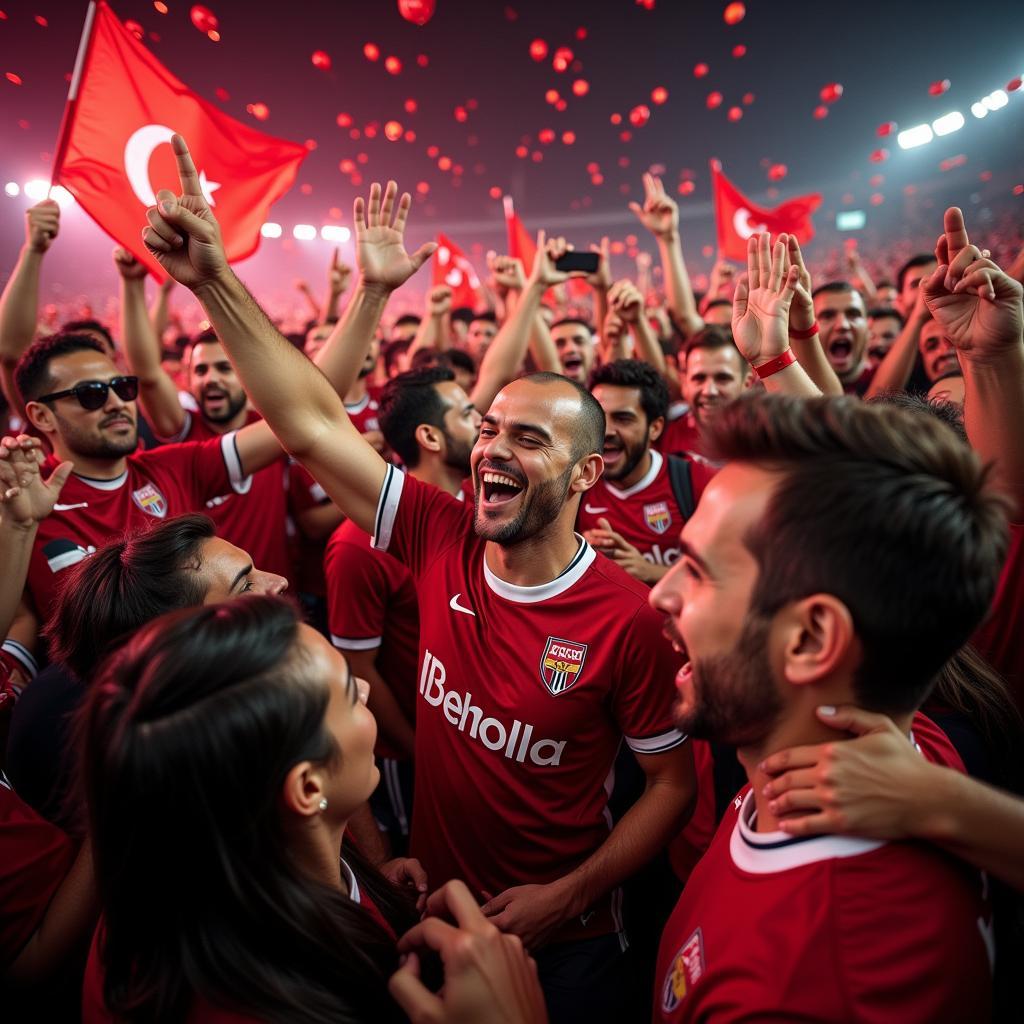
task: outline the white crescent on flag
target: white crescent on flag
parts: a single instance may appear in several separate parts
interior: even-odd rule
[[[162,144],[169,143],[175,131],[167,126],[158,124],[148,124],[137,130],[130,136],[124,150],[124,164],[127,178],[136,196],[145,207],[156,206],[156,199],[149,177],[149,164],[153,151]],[[222,185],[207,179],[204,171],[200,171],[200,188],[210,206],[216,205],[212,193]]]
[[[745,240],[750,238],[754,234],[758,232],[762,232],[766,230],[766,225],[762,224],[752,224],[750,211],[745,208],[740,208],[735,213],[733,219],[733,226],[736,233]]]

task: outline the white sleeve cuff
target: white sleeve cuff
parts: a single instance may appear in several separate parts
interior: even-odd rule
[[[33,679],[38,673],[38,665],[32,653],[22,644],[9,638],[4,640],[0,648],[5,653],[18,662],[25,672],[29,679]]]
[[[380,492],[371,547],[384,551],[388,549],[404,485],[404,474],[389,464]]]
[[[641,754],[658,754],[672,749],[686,741],[688,737],[677,729],[673,729],[655,736],[640,739],[627,736],[625,738],[627,744],[634,753]]]
[[[382,642],[382,636],[366,638],[350,638],[338,636],[332,633],[331,636],[331,642],[337,648],[343,650],[373,650],[379,648]]]
[[[221,436],[221,449],[228,472],[232,488],[237,494],[247,494],[251,488],[253,479],[252,475],[246,476],[243,471],[242,463],[238,451],[236,437],[237,431],[233,431]]]

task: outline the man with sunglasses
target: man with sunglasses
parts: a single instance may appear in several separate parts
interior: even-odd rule
[[[54,464],[69,460],[75,467],[51,515],[40,524],[30,563],[27,591],[36,614],[44,620],[51,610],[63,570],[87,557],[114,537],[148,527],[168,517],[204,509],[207,501],[232,490],[244,491],[249,475],[281,456],[281,448],[268,426],[260,422],[203,442],[167,445],[153,450],[137,451],[137,411],[138,377],[121,375],[97,341],[86,335],[67,333],[37,340],[23,355],[15,368],[15,380],[33,427],[48,441]],[[32,639],[19,632],[18,640]]]

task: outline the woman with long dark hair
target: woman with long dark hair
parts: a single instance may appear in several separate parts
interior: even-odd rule
[[[170,613],[142,628],[96,675],[83,715],[83,772],[103,917],[93,944],[84,989],[83,1018],[86,1022],[382,1022],[400,1017],[387,992],[387,978],[397,966],[395,939],[414,919],[411,904],[352,849],[342,847],[348,816],[366,800],[379,780],[372,753],[377,729],[344,659],[281,598],[255,597]]]

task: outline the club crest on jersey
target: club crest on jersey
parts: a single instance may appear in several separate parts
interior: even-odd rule
[[[541,679],[551,694],[557,696],[573,686],[578,680],[583,668],[588,648],[587,644],[581,644],[549,636],[541,661],[540,668]]]
[[[160,491],[151,483],[132,492],[133,500],[141,510],[155,517],[164,518],[167,512],[167,501]]]
[[[661,1005],[663,1012],[668,1013],[676,1009],[690,990],[705,972],[705,963],[701,928],[698,927],[677,952],[670,963],[662,989]]]
[[[643,510],[646,523],[655,534],[664,534],[671,525],[672,519],[667,501],[663,501],[645,505]]]

